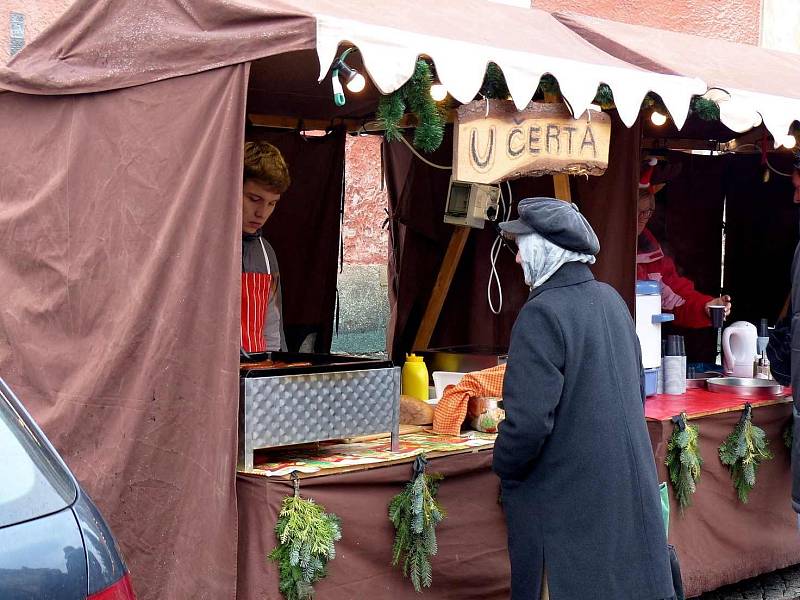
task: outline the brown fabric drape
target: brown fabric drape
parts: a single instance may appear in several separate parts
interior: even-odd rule
[[[596,278],[613,286],[626,302],[633,313],[635,297],[635,273],[637,204],[640,157],[641,120],[629,129],[619,120],[616,112],[612,111],[612,133],[608,169],[603,176],[586,178],[576,177],[572,178],[573,197],[597,234],[601,249],[592,270]]]
[[[687,598],[756,575],[800,563],[800,542],[790,501],[791,476],[788,452],[782,442],[782,430],[791,417],[791,403],[753,409],[753,422],[766,431],[774,458],[762,464],[748,504],[739,502],[727,468],[718,460],[718,446],[730,434],[741,415],[741,411],[711,416],[692,421],[700,427],[700,448],[704,463],[692,505],[681,512],[670,489],[670,542],[675,546],[680,560]],[[498,499],[498,480],[491,470],[491,450],[477,453],[432,459],[427,469],[446,475],[438,495],[448,515],[437,531],[440,553],[432,560],[434,579],[430,594],[437,599],[508,598],[510,580],[505,521]],[[331,563],[328,577],[317,585],[317,595],[328,600],[359,598],[388,599],[417,597],[410,583],[390,567],[393,530],[386,513],[388,503],[410,477],[410,464],[405,464],[301,480],[301,493],[342,517],[343,538],[337,545],[337,558]],[[293,491],[289,481],[242,474],[237,477],[240,526],[239,549],[239,595],[244,599],[268,598],[277,593],[278,577],[276,566],[264,558],[276,544],[273,530],[282,499]],[[647,421],[660,481],[668,481],[664,460],[673,427],[671,421]]]
[[[345,131],[338,129],[323,137],[305,137],[296,132],[277,132],[254,128],[248,135],[248,139],[263,139],[278,147],[286,159],[291,177],[291,186],[282,196],[277,208],[264,228],[264,236],[273,245],[278,258],[282,283],[284,329],[290,351],[296,351],[307,335],[316,334],[316,352],[329,352],[331,344],[335,311],[340,232],[340,215],[344,173]]]
[[[0,88],[23,93],[57,95],[95,92],[134,86],[238,64],[269,56],[316,48],[316,21],[310,13],[281,0],[258,3],[246,2],[219,2],[215,0],[155,0],[121,3],[114,0],[75,0],[54,24],[39,35],[5,66],[0,66]]]
[[[437,496],[448,515],[437,528],[438,554],[432,558],[433,584],[427,595],[438,600],[504,600],[508,598],[510,567],[508,559],[505,521],[499,503],[499,481],[491,471],[492,451],[430,459],[427,469],[430,473],[441,473],[445,476]],[[337,557],[329,564],[329,575],[315,586],[317,596],[326,600],[394,600],[419,598],[410,581],[402,576],[401,569],[391,567],[394,530],[387,513],[389,503],[411,477],[411,463],[342,474],[301,479],[301,495],[312,499],[340,517],[343,536],[336,548]],[[278,575],[276,565],[265,558],[276,544],[274,529],[282,499],[293,492],[291,482],[239,473],[237,480],[240,525],[239,548],[239,599],[260,600],[277,597]]]
[[[733,430],[741,415],[740,411],[701,418],[691,422],[699,427],[701,455],[704,461],[696,492],[692,497],[692,503],[682,514],[670,489],[670,521],[669,540],[675,547],[679,557],[686,596],[692,596],[757,575],[800,563],[800,539],[797,532],[796,517],[790,502],[791,478],[789,453],[782,440],[783,427],[791,420],[791,403],[753,409],[753,423],[765,430],[774,459],[762,463],[757,475],[757,484],[750,494],[748,504],[742,504],[738,499],[727,468],[719,461],[718,448]],[[673,430],[671,421],[648,421],[648,427],[661,481],[668,481],[665,463],[666,449]]]
[[[401,142],[384,144],[391,218],[389,267],[391,319],[389,329],[389,349],[395,359],[411,349],[454,227],[443,222],[450,171],[435,169],[416,159]],[[636,235],[636,202],[639,162],[639,124],[628,130],[613,112],[610,167],[603,177],[572,178],[573,198],[595,228],[601,243],[601,252],[593,269],[596,276],[614,286],[632,308],[634,292]],[[513,324],[529,293],[513,254],[503,248],[496,265],[503,288],[503,306],[500,316],[491,312],[487,297],[487,286],[490,274],[490,250],[496,235],[493,225],[488,222],[483,229],[471,231],[429,347],[473,345],[507,348]],[[523,197],[553,196],[552,177],[518,179],[510,183],[514,207]],[[449,165],[452,161],[452,133],[448,128],[443,145],[428,158],[438,165]],[[503,183],[504,193],[508,199],[508,187]],[[517,218],[515,207],[511,218]]]
[[[237,524],[234,481],[236,450],[241,244],[241,173],[247,64],[108,93],[50,98],[0,93],[0,240],[0,277],[5,283],[0,321],[0,371],[33,415],[101,509],[125,555],[139,599],[231,599],[235,596]]]

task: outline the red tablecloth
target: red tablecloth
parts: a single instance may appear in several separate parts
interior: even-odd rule
[[[649,420],[665,421],[685,411],[689,418],[723,413],[742,409],[747,401],[754,407],[771,405],[790,401],[791,397],[788,388],[784,396],[765,399],[756,399],[724,393],[719,393],[701,389],[692,389],[681,395],[657,395],[647,398],[645,402],[645,416]]]

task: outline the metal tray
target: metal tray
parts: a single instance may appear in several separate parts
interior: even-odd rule
[[[728,377],[721,377],[719,378],[711,378],[707,380],[708,389],[713,392],[728,393],[741,396],[756,397],[775,397],[784,394],[784,387],[772,380],[748,378]]]
[[[240,377],[249,378],[336,372],[356,370],[385,369],[393,367],[393,363],[389,360],[384,360],[337,354],[316,354],[277,352],[248,353],[247,358],[242,356],[240,362]],[[256,364],[268,360],[286,364],[282,366],[268,366]]]
[[[721,373],[698,373],[692,378],[687,378],[687,389],[706,389],[708,380],[714,378],[721,378]]]

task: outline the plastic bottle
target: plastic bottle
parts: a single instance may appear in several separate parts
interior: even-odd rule
[[[406,360],[402,370],[402,393],[420,400],[427,401],[429,396],[428,373],[423,357],[412,354],[406,356]]]

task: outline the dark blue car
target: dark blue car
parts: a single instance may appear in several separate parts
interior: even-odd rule
[[[0,600],[135,600],[127,570],[113,536],[94,504],[41,431],[4,381],[0,378]]]

